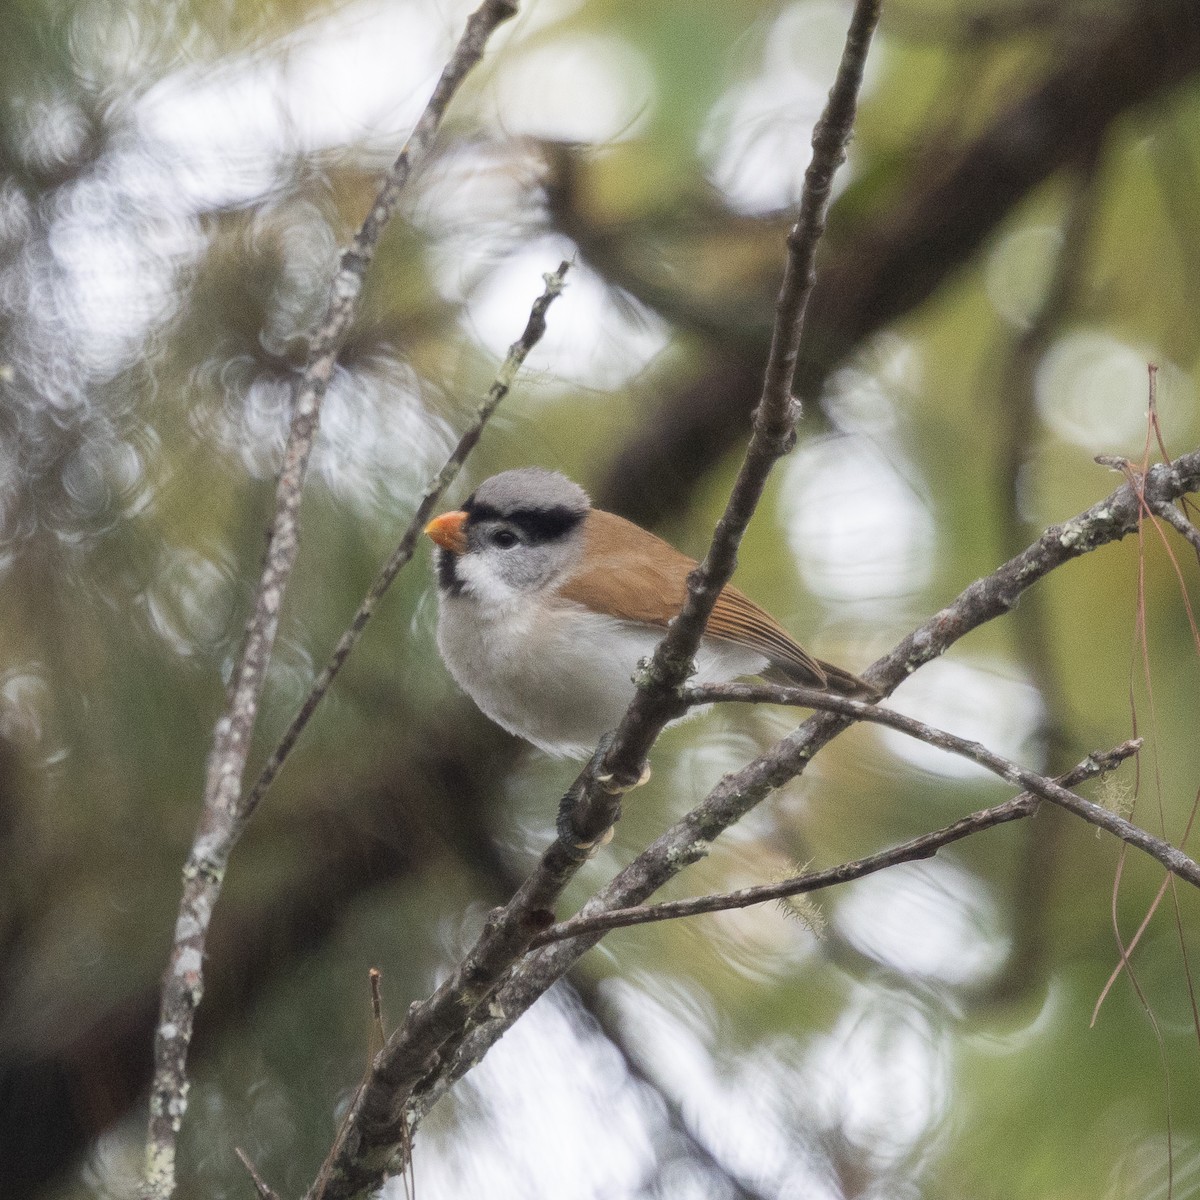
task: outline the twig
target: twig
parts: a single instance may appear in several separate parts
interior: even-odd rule
[[[1136,531],[1140,506],[1139,490],[1126,483],[1102,501],[1063,524],[1053,526],[1023,552],[964,590],[952,603],[934,615],[862,675],[886,691],[975,628],[1011,610],[1025,590],[1062,564]],[[640,904],[681,870],[705,856],[712,841],[778,787],[801,774],[815,753],[852,723],[852,718],[825,712],[810,717],[797,730],[742,769],[725,777],[704,801],[663,834],[592,898],[581,912],[587,915]],[[450,1063],[428,1080],[412,1103],[414,1121],[422,1116],[576,960],[600,939],[592,933],[547,946],[528,957],[492,1001],[494,1014],[469,1032]],[[1156,465],[1144,476],[1145,495],[1151,500],[1172,500],[1200,488],[1200,449],[1178,457],[1170,466]]]
[[[1038,811],[1043,796],[1028,790],[1005,803],[977,811],[949,825],[864,858],[778,882],[683,900],[615,909],[593,915],[578,915],[555,925],[538,936],[531,949],[583,934],[594,934],[620,928],[750,906],[839,885],[899,864],[933,857],[942,847],[995,826],[1027,817]],[[1086,780],[1110,772],[1140,749],[1142,739],[1132,739],[1105,753],[1094,753],[1056,782],[1066,789]]]
[[[1200,531],[1172,502],[1164,500],[1148,501],[1149,507],[1153,513],[1161,517],[1176,529],[1180,534],[1186,538],[1196,551],[1200,555]]]
[[[246,1153],[239,1147],[235,1147],[235,1153],[250,1176],[260,1200],[279,1200],[278,1196],[262,1176]]]
[[[547,312],[551,303],[562,293],[570,263],[563,260],[555,273],[544,275],[545,289],[533,305],[524,332],[511,346],[470,426],[464,431],[444,466],[425,488],[421,500],[398,545],[369,588],[354,617],[282,737],[266,761],[245,803],[247,817],[274,781],[300,735],[330,687],[397,574],[411,558],[422,531],[447,488],[453,483],[470,452],[474,449],[488,420],[509,392],[524,361],[545,333]]]
[[[1154,836],[1107,809],[1086,800],[1058,784],[992,752],[980,744],[927,725],[915,719],[889,709],[806,688],[780,687],[768,684],[727,683],[692,687],[685,690],[689,704],[705,704],[721,701],[785,704],[816,708],[850,718],[885,725],[934,746],[969,759],[1000,776],[1065,809],[1149,854],[1174,874],[1200,888],[1200,865],[1168,842]]]
[[[230,855],[246,821],[241,784],[287,583],[298,552],[300,503],[307,466],[318,425],[321,404],[341,346],[357,310],[364,277],[384,227],[416,162],[425,155],[453,95],[480,57],[493,30],[516,12],[516,0],[485,0],[472,17],[413,132],[387,176],[366,219],[342,258],[331,288],[327,309],[313,336],[307,362],[298,382],[260,581],[242,652],[231,682],[224,712],[217,724],[207,765],[202,816],[183,874],[183,887],[168,968],[165,974],[154,1051],[154,1078],[151,1086],[143,1194],[153,1200],[167,1200],[176,1190],[176,1141],[187,1106],[187,1056],[204,981],[203,966],[208,929]]]
[[[368,976],[371,1000],[372,1020],[372,1052],[377,1051],[386,1042],[386,1028],[384,1019],[381,986],[382,973],[379,968],[373,967],[369,969]]]
[[[348,1200],[378,1187],[398,1156],[407,1101],[419,1083],[436,1071],[467,1035],[474,1015],[526,951],[533,937],[552,920],[551,906],[617,816],[619,800],[598,777],[619,787],[638,780],[649,745],[678,709],[677,687],[685,681],[712,602],[734,569],[737,544],[761,493],[768,469],[788,447],[794,419],[789,390],[804,309],[812,284],[812,261],[824,220],[833,173],[843,159],[864,61],[881,0],[857,0],[839,74],[814,136],[814,155],[807,174],[801,216],[789,240],[789,255],[778,309],[777,336],[747,458],[705,564],[690,582],[688,601],[655,655],[650,685],[639,690],[616,735],[585,769],[569,794],[580,798],[533,872],[504,907],[495,911],[474,947],[430,998],[415,1005],[376,1059],[369,1077],[353,1103],[339,1142],[308,1194],[308,1200]]]

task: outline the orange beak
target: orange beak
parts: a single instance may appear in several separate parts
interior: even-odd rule
[[[437,517],[426,526],[424,532],[438,545],[456,554],[463,554],[468,547],[464,528],[468,518],[468,513],[464,511],[452,511]]]

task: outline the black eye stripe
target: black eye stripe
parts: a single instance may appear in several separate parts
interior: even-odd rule
[[[547,541],[564,534],[579,524],[584,515],[576,510],[561,507],[521,510],[512,514],[508,520],[525,535],[527,540],[534,543]]]
[[[491,505],[477,502],[472,496],[463,506],[464,511],[469,512],[468,526],[488,521],[503,521],[521,532],[525,541],[536,544],[544,542],[560,536],[576,526],[583,520],[585,513],[575,509],[562,506],[522,509],[504,514]]]
[[[462,510],[468,514],[471,523],[487,520],[502,519],[502,514],[494,506],[478,502],[473,494],[462,504]]]

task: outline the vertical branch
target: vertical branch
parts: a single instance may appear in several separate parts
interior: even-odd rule
[[[261,576],[242,651],[228,693],[226,709],[218,720],[208,761],[201,819],[183,874],[183,888],[163,990],[155,1043],[143,1193],[154,1200],[164,1200],[175,1192],[177,1139],[187,1104],[187,1057],[196,1011],[202,995],[204,955],[208,929],[230,855],[244,825],[242,781],[286,586],[298,552],[301,495],[323,400],[339,350],[357,310],[363,280],[383,230],[414,167],[426,153],[454,94],[480,57],[493,30],[517,11],[516,0],[485,0],[471,18],[419,121],[390,171],[366,219],[342,258],[331,288],[327,310],[312,338],[308,360],[298,382]]]
[[[603,775],[622,786],[639,779],[647,753],[664,725],[678,713],[678,691],[692,671],[692,661],[715,601],[736,568],[738,546],[761,497],[771,468],[794,445],[794,426],[800,412],[791,391],[806,311],[815,281],[815,255],[825,228],[834,175],[842,163],[853,126],[869,45],[880,14],[881,0],[857,0],[834,84],[813,136],[813,155],[807,168],[798,217],[787,239],[787,255],[760,399],[754,413],[752,436],[724,513],[718,523],[706,558],[689,576],[686,602],[639,679],[637,695],[592,776]],[[590,844],[601,838],[619,813],[619,800],[594,782],[585,785],[566,820],[577,843]]]
[[[1029,324],[1013,344],[998,381],[1000,420],[996,483],[1002,553],[1011,555],[1020,550],[1026,531],[1020,505],[1021,475],[1032,457],[1030,443],[1038,426],[1035,402],[1035,372],[1071,312],[1085,270],[1099,205],[1102,141],[1086,144],[1070,178],[1071,190],[1062,224],[1060,245],[1044,295]],[[1060,846],[1065,823],[1055,815],[1026,832],[1011,898],[1013,945],[1008,968],[996,982],[988,999],[1008,998],[1033,985],[1043,966],[1045,941],[1042,924],[1060,860]],[[1057,668],[1049,602],[1045,594],[1036,590],[1013,612],[1015,643],[1022,668],[1042,699],[1043,714],[1037,734],[1045,741],[1047,760],[1052,771],[1066,767],[1070,750],[1070,711],[1061,671]]]

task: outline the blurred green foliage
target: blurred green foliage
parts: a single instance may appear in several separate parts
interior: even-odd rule
[[[293,378],[336,262],[468,12],[460,2],[65,5],[24,0],[5,9],[0,102],[0,1102],[0,1194],[73,1198],[134,1194],[151,1019],[212,729],[256,578]],[[1151,1197],[1196,1195],[1200,1037],[1190,992],[1198,898],[1170,890],[1134,959],[1139,988],[1118,981],[1092,1030],[1090,1012],[1118,957],[1110,909],[1128,940],[1159,890],[1159,869],[1047,811],[878,882],[820,898],[829,927],[822,941],[774,909],[619,932],[583,962],[578,986],[621,1052],[576,1011],[556,1034],[546,1001],[512,1053],[430,1122],[416,1153],[420,1195],[468,1195],[477,1173],[493,1196]],[[848,10],[841,3],[529,2],[475,76],[386,236],[327,404],[305,504],[304,533],[252,761],[260,761],[298,704],[560,256],[580,260],[544,343],[467,468],[471,480],[527,461],[558,467],[640,514],[667,482],[627,456],[657,440],[684,483],[660,504],[660,531],[700,554],[732,480],[812,126],[833,71]],[[923,214],[943,282],[868,339],[869,313],[815,306],[814,359],[848,330],[746,540],[738,580],[820,654],[858,668],[1037,533],[1116,487],[1093,454],[1142,454],[1148,359],[1157,362],[1163,435],[1174,453],[1197,442],[1200,86],[1185,79],[1111,122],[1092,172],[1068,138],[1048,179],[1000,212],[982,249],[941,245],[936,211]],[[379,965],[393,1018],[429,989],[546,840],[568,768],[506,743],[454,693],[433,648],[434,593],[423,560],[404,573],[236,853],[212,952],[183,1167],[186,1196],[245,1194],[235,1144],[288,1196],[314,1174],[365,1059],[368,966]],[[901,691],[897,703],[1055,772],[1138,731],[1146,737],[1135,820],[1178,841],[1196,798],[1197,649],[1182,590],[1195,591],[1195,554],[1151,531],[1068,566]],[[1028,91],[1091,54],[1136,4],[909,1],[888,7],[822,265],[870,264],[904,212]],[[667,889],[676,896],[743,885],[864,853],[1004,798],[1006,788],[857,729]],[[611,847],[586,868],[568,898],[577,904],[718,780],[791,727],[790,713],[716,713],[667,733]],[[1087,199],[1094,214],[1066,304],[1044,309],[1070,212]],[[709,395],[734,414],[707,434],[660,415]],[[1032,324],[1046,345],[1025,377],[1008,368]],[[525,1135],[505,1133],[504,1112],[543,1096]],[[1145,659],[1137,631],[1139,572],[1144,572]],[[999,448],[1011,438],[1022,450],[1015,478]]]

